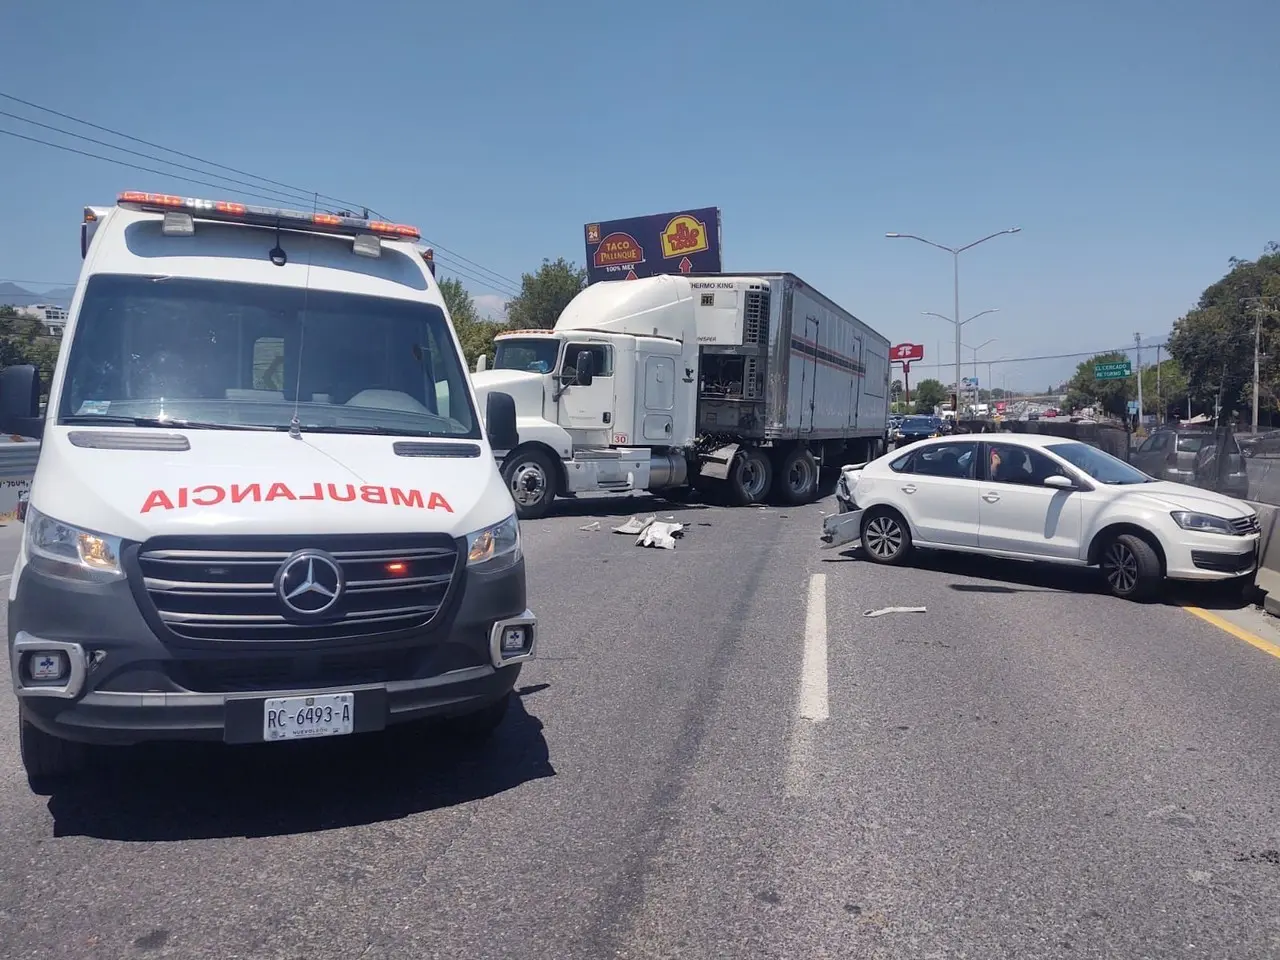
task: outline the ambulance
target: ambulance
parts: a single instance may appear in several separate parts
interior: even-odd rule
[[[43,415],[37,369],[19,365],[0,371],[0,429],[42,440],[8,597],[8,652],[19,712],[21,756],[31,785],[79,773],[114,747],[164,739],[286,745],[304,739],[370,734],[407,721],[477,746],[501,724],[523,664],[535,655],[537,620],[526,604],[525,564],[514,503],[492,453],[518,445],[514,402],[507,394],[489,393],[482,419],[444,300],[412,226],[350,217],[128,191],[112,207],[86,207],[81,240],[83,262]]]

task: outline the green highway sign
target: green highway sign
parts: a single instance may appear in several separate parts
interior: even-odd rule
[[[1132,376],[1132,368],[1129,360],[1095,364],[1095,380],[1121,379]]]

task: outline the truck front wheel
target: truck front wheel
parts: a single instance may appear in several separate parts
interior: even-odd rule
[[[548,513],[558,491],[558,476],[555,465],[547,454],[537,449],[528,449],[515,452],[503,463],[502,474],[515,503],[517,516],[521,519],[540,519]]]

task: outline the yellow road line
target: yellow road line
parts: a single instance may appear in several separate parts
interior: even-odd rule
[[[1195,616],[1262,651],[1280,660],[1280,646],[1254,634],[1247,630],[1215,614],[1201,608],[1188,606],[1182,608]]]

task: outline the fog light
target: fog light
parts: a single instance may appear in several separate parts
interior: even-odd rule
[[[504,628],[501,639],[501,649],[504,654],[521,653],[526,649],[527,641],[527,627],[523,625],[514,625]]]
[[[55,681],[63,679],[68,673],[69,662],[66,654],[61,651],[35,651],[28,655],[28,671],[32,680],[39,681]]]

